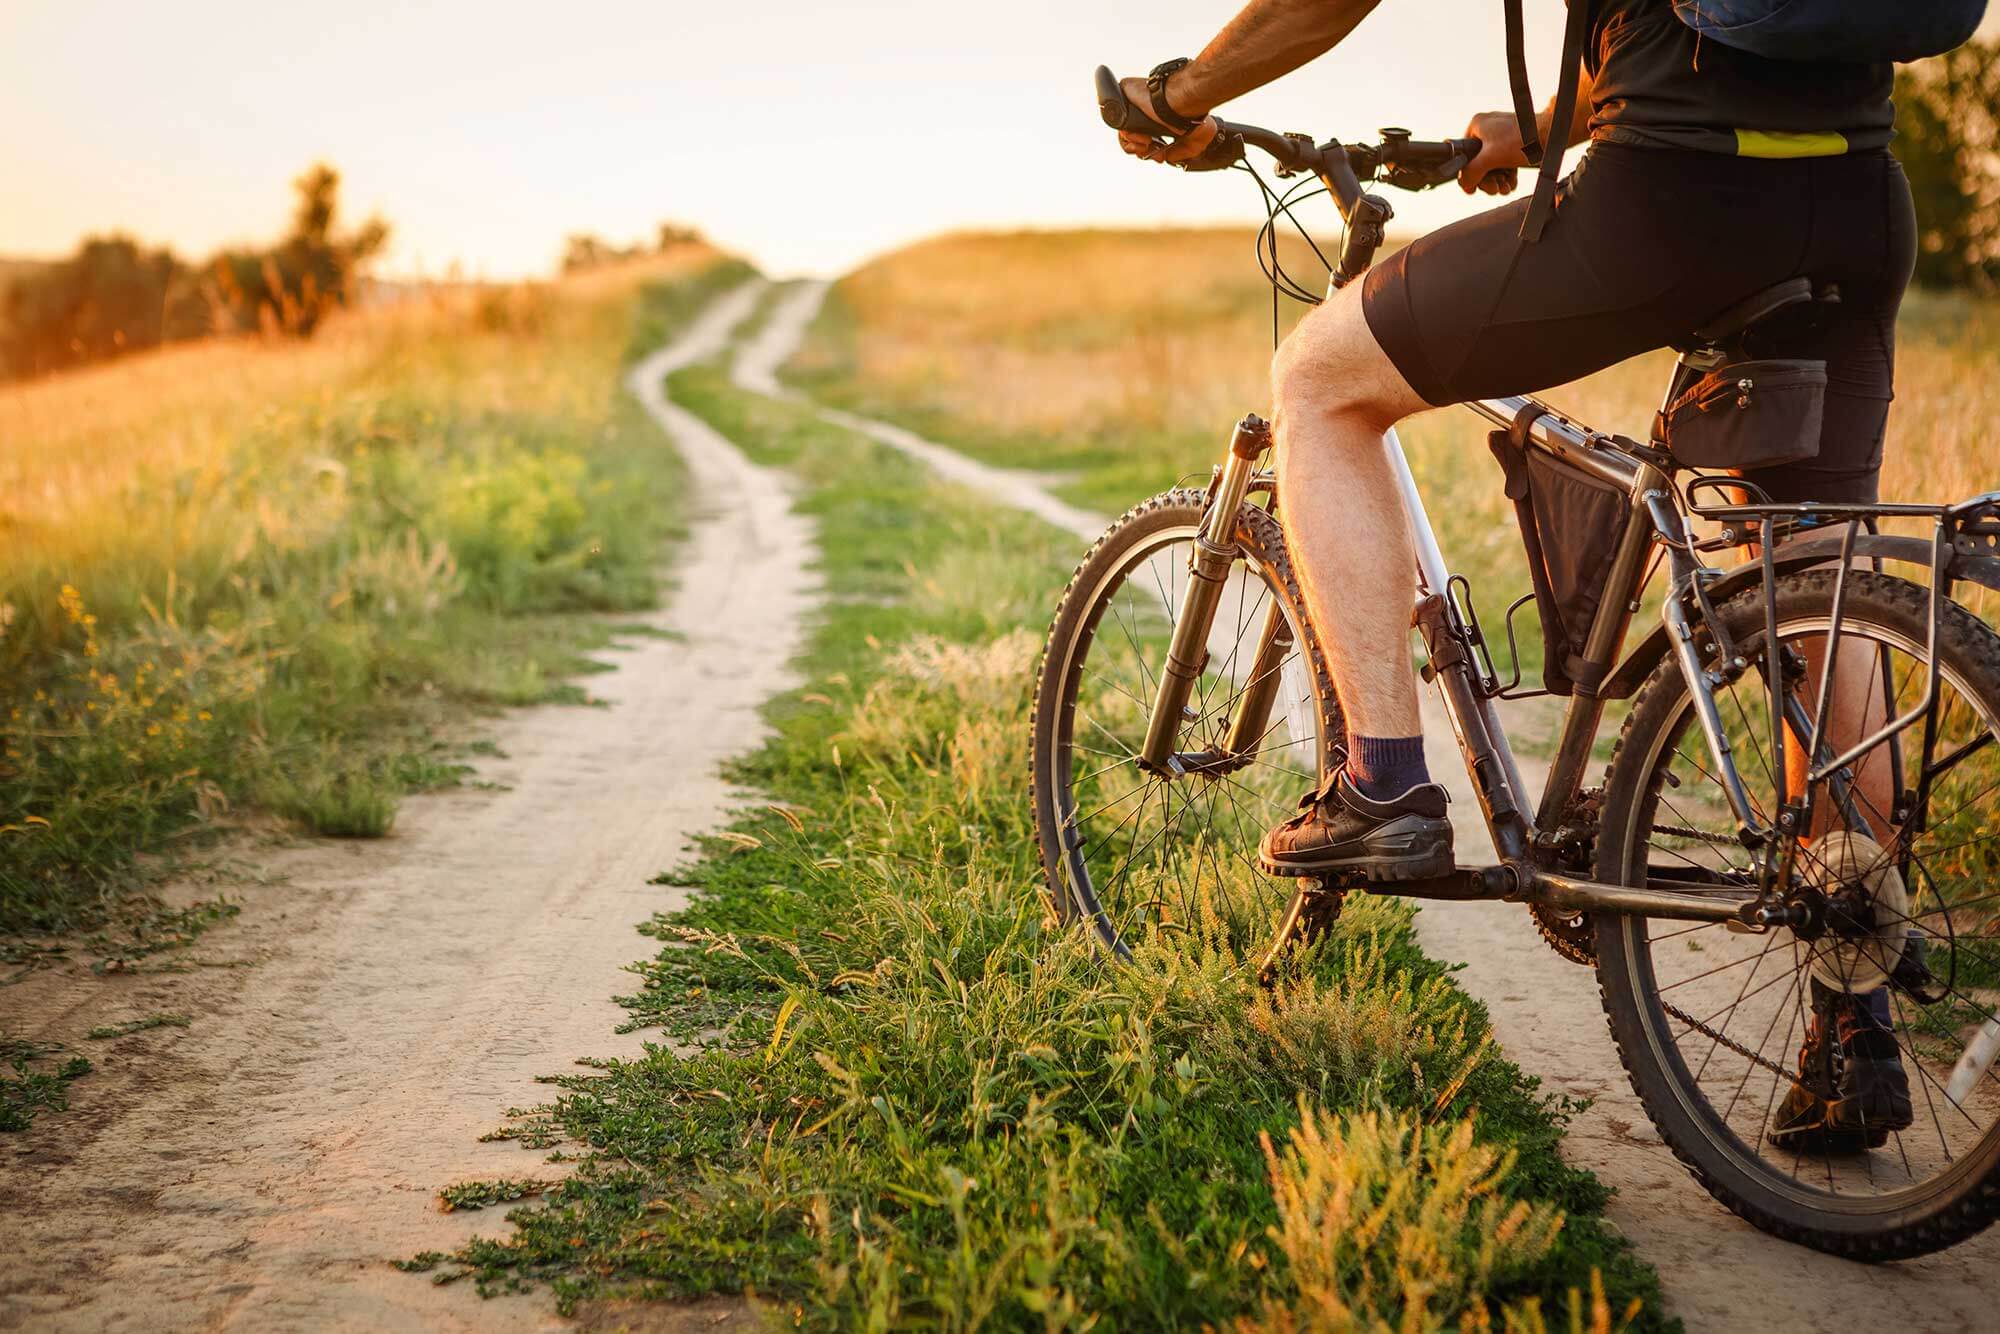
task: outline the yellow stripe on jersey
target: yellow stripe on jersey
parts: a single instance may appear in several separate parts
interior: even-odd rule
[[[1745,157],[1771,159],[1784,159],[1843,155],[1848,151],[1848,140],[1838,132],[1785,132],[1736,129],[1737,155]]]

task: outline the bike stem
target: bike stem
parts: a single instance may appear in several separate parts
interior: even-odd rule
[[[1239,551],[1235,534],[1237,515],[1249,491],[1257,462],[1272,445],[1270,424],[1252,412],[1235,426],[1228,457],[1213,488],[1202,528],[1195,539],[1188,584],[1176,616],[1167,658],[1162,670],[1146,734],[1138,758],[1141,767],[1153,772],[1175,772],[1175,749],[1187,702],[1208,658],[1207,642],[1217,605]]]

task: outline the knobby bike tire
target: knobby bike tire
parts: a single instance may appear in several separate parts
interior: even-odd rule
[[[1086,878],[1066,884],[1063,847],[1065,760],[1057,753],[1071,725],[1087,658],[1101,620],[1136,553],[1176,532],[1193,533],[1201,524],[1209,499],[1204,491],[1180,487],[1148,499],[1118,518],[1083,557],[1061,597],[1037,673],[1031,724],[1030,771],[1034,828],[1049,901],[1062,923],[1090,922],[1103,948],[1122,956],[1127,946]],[[1325,661],[1314,634],[1277,519],[1263,509],[1247,502],[1239,511],[1235,535],[1242,559],[1287,611],[1298,652],[1308,667],[1319,720],[1319,766],[1322,774],[1332,767],[1345,732]]]
[[[1633,1087],[1662,1137],[1711,1195],[1755,1227],[1801,1244],[1857,1261],[1880,1262],[1919,1256],[1951,1246],[1987,1227],[2000,1212],[2000,1120],[1956,1164],[1911,1191],[1881,1198],[1881,1208],[1830,1208],[1800,1200],[1803,1190],[1786,1188],[1770,1165],[1729,1129],[1685,1064],[1654,991],[1653,958],[1645,918],[1605,916],[1597,924],[1600,993],[1609,1028]],[[1644,879],[1649,831],[1639,826],[1670,756],[1689,693],[1677,666],[1671,658],[1656,669],[1637,695],[1610,762],[1598,849],[1597,876],[1608,882],[1639,883]],[[2000,719],[2000,635],[1956,604],[1948,604],[1939,630],[1938,660],[1987,721]],[[1926,642],[1930,591],[1899,578],[1849,571],[1843,623],[1849,631],[1884,630],[1922,647]],[[1779,627],[1830,615],[1837,570],[1789,575],[1778,582]],[[1754,660],[1763,653],[1763,592],[1755,587],[1718,609],[1739,650]],[[1635,839],[1641,864],[1633,868]]]

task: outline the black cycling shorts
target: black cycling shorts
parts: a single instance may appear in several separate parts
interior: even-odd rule
[[[1840,287],[1838,312],[1789,355],[1825,359],[1829,381],[1820,451],[1815,459],[1745,474],[1779,501],[1875,501],[1893,374],[1895,318],[1915,260],[1916,231],[1910,193],[1899,164],[1887,151],[1785,161],[1597,143],[1564,183],[1541,240],[1521,247],[1518,236],[1526,198],[1432,232],[1378,264],[1365,279],[1362,308],[1373,335],[1413,389],[1433,405],[1540,391],[1680,340],[1709,319],[1760,289],[1801,275]]]

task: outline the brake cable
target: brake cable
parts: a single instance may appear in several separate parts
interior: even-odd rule
[[[1324,298],[1286,271],[1282,261],[1278,233],[1278,221],[1281,213],[1311,250],[1330,278],[1334,267],[1307,229],[1291,210],[1293,205],[1328,192],[1326,186],[1315,177],[1308,177],[1280,192],[1274,190],[1246,159],[1238,163],[1237,167],[1250,174],[1259,187],[1266,210],[1266,219],[1257,232],[1253,247],[1261,271],[1270,282],[1272,295],[1272,330],[1274,351],[1281,341],[1280,295],[1310,306],[1320,304]],[[1344,246],[1346,223],[1343,218],[1342,235]]]

